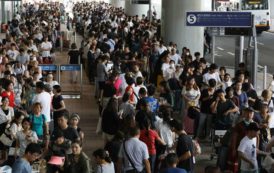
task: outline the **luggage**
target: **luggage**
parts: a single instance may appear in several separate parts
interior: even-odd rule
[[[183,116],[183,125],[184,129],[187,133],[188,134],[194,134],[194,120],[190,118],[188,117],[190,116],[187,116],[188,111],[185,110],[185,116]]]

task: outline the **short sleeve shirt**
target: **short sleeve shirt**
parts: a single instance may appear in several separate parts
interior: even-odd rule
[[[250,168],[249,163],[248,163],[243,160],[241,160],[241,168],[239,168],[243,171],[250,171],[257,170],[258,168],[257,160],[256,147],[256,138],[250,139],[246,136],[241,140],[239,147],[238,146],[238,151],[239,151],[245,154],[246,157],[250,159],[255,166],[255,168],[253,169]]]
[[[176,152],[177,156],[180,157],[187,152],[190,152],[191,154],[192,155],[193,153],[193,146],[192,139],[188,136],[184,134],[183,134],[179,136],[177,145]],[[193,159],[193,157],[191,156],[189,159],[182,161],[179,162],[177,166],[178,168],[182,168],[188,171],[194,170],[193,169],[194,164]]]
[[[128,140],[127,140],[125,144],[126,151],[134,164],[134,165],[139,172],[141,172],[144,168],[143,160],[148,159],[149,159],[149,155],[147,147],[145,143],[136,138],[132,138]],[[119,153],[119,158],[122,158],[124,161],[124,167],[125,171],[132,170],[134,169],[132,165],[130,163],[125,153],[124,148],[122,143]]]
[[[158,134],[155,130],[141,130],[140,136],[140,140],[142,141],[147,145],[148,149],[150,155],[154,155],[156,154],[156,150],[155,141],[160,138]]]

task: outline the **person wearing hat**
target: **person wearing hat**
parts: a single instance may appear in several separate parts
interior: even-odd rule
[[[70,126],[76,130],[77,130],[78,133],[80,137],[80,140],[83,141],[84,137],[84,132],[82,130],[78,125],[80,120],[80,116],[76,113],[73,113],[70,117]]]
[[[262,151],[257,148],[257,141],[258,133],[260,130],[260,129],[257,123],[253,122],[251,122],[247,127],[247,131],[246,135],[241,141],[239,146],[237,150],[238,152],[239,158],[241,162],[240,172],[243,173],[258,173],[259,171],[257,159],[257,154],[267,155],[268,153]]]

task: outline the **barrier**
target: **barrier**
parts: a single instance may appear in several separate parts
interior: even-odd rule
[[[58,76],[59,80],[60,78],[59,83],[61,83],[61,70],[62,72],[64,71],[71,72],[76,71],[80,71],[80,91],[65,90],[61,91],[65,94],[63,96],[70,98],[80,98],[82,94],[83,90],[83,72],[82,63],[81,65],[75,64],[67,64],[65,65],[59,65],[59,78]],[[71,97],[74,96],[76,97]]]
[[[83,90],[83,72],[82,63],[81,65],[75,64],[56,65],[53,64],[49,64],[45,65],[38,65],[40,66],[42,71],[46,71],[47,72],[52,71],[56,72],[56,81],[61,85],[66,83],[61,81],[61,72],[65,71],[70,72],[76,71],[80,71],[80,89],[79,91],[75,91],[67,90],[62,89],[63,94],[64,98],[80,98],[82,94]],[[71,97],[74,96],[76,97]]]
[[[52,71],[57,73],[55,77],[56,81],[58,81],[60,84],[59,71],[59,66],[58,65],[50,64],[41,64],[40,63],[39,68],[40,66],[42,71],[47,71],[48,72]]]

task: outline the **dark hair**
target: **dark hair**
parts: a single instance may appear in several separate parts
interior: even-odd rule
[[[222,66],[219,68],[219,71],[224,70],[225,74],[226,72],[226,67]]]
[[[143,82],[143,78],[139,76],[139,77],[136,78],[136,83],[137,85],[141,85]]]
[[[168,166],[172,166],[173,164],[177,164],[178,160],[178,157],[176,153],[170,153],[166,156],[165,160]]]
[[[217,83],[216,80],[212,78],[213,79],[211,79],[208,81],[209,87],[213,88],[214,86],[215,88]]]
[[[148,96],[153,96],[155,93],[156,89],[155,85],[152,84],[148,86],[147,89]]]
[[[164,89],[165,93],[170,93],[170,88],[168,83],[169,82],[164,81],[160,82],[160,87],[161,85]]]
[[[195,52],[194,55],[195,57],[200,56],[200,52]]]
[[[3,96],[5,97],[2,97],[1,102],[2,102],[6,99],[10,100],[9,99],[7,96]]]
[[[22,121],[22,125],[24,122],[29,122],[31,125],[31,121],[29,117],[25,117]]]
[[[126,92],[125,92],[122,98],[122,99],[123,102],[127,102],[129,100],[130,96],[130,94]]]
[[[133,137],[137,135],[140,134],[140,128],[138,127],[131,127],[129,130],[129,134],[132,138]]]
[[[8,90],[8,86],[11,84],[12,84],[14,83],[10,80],[5,80],[4,83],[3,88],[6,90]]]
[[[126,83],[129,85],[131,85],[135,83],[134,78],[130,77],[126,78]]]
[[[104,160],[108,162],[109,163],[111,163],[111,159],[109,155],[108,151],[107,151],[103,149],[98,149],[94,151],[93,154],[94,157],[99,157],[99,158]]]
[[[45,87],[44,83],[40,81],[36,83],[36,88],[43,90]]]
[[[71,49],[77,49],[77,47],[76,43],[72,43],[71,45]]]
[[[209,68],[210,70],[214,70],[218,69],[218,66],[217,65],[213,63],[214,64],[211,64]]]
[[[53,89],[55,89],[57,93],[61,93],[62,90],[60,85],[55,85],[54,84]]]
[[[146,136],[149,137],[149,130],[151,126],[151,122],[149,118],[147,117],[146,117],[143,122],[143,125],[146,130]]]
[[[59,118],[62,117],[63,117],[68,120],[69,118],[69,111],[66,109],[62,110],[61,110],[59,114]]]
[[[179,131],[183,130],[183,124],[177,121],[177,120],[174,120],[170,121],[170,127],[176,129],[174,130]]]
[[[36,153],[40,154],[41,152],[41,148],[40,144],[35,143],[31,143],[27,145],[25,152],[25,154],[28,153],[32,154]]]
[[[143,87],[142,86],[139,90],[139,93],[137,94],[142,95],[146,95],[147,93],[146,89]]]

